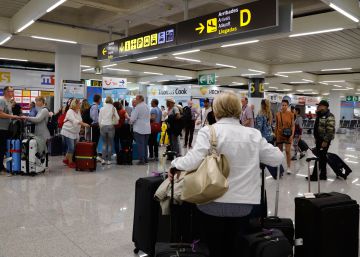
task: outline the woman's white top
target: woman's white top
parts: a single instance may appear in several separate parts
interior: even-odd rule
[[[228,118],[223,118],[213,125],[216,132],[218,154],[224,154],[228,161],[230,166],[230,173],[228,178],[229,186],[229,190],[221,197],[214,202],[229,203],[254,204],[260,204],[261,190],[261,172],[259,164],[262,163],[275,167],[279,165],[283,162],[284,157],[281,151],[266,141],[258,130],[240,125],[238,119]],[[184,157],[180,157],[172,161],[172,166],[178,169],[187,171],[196,170],[209,152],[210,146],[210,132],[208,126],[204,126],[199,132],[193,149],[189,151]]]
[[[99,116],[99,125],[100,127],[105,126],[114,125],[113,122],[113,116],[118,122],[119,118],[118,113],[115,107],[111,104],[104,104],[104,106],[100,109]]]
[[[81,111],[75,112],[74,110],[70,109],[69,109],[66,114],[66,117],[65,117],[63,126],[61,130],[61,135],[73,139],[79,139],[79,135],[81,127],[80,122],[82,122],[82,118],[80,112]]]

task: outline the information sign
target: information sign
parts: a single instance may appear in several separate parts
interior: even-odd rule
[[[215,73],[211,73],[213,74],[203,74],[199,75],[198,81],[199,83],[199,85],[215,85],[216,81]]]

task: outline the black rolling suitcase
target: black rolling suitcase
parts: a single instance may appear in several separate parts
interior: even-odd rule
[[[295,257],[358,257],[359,241],[359,206],[356,201],[352,199],[347,195],[335,192],[327,193],[320,193],[320,181],[318,177],[318,194],[311,194],[311,183],[309,180],[309,192],[303,197],[295,197]],[[307,158],[308,166],[308,176],[310,176],[310,163],[312,160],[317,161],[317,157]]]
[[[301,138],[298,142],[298,145],[297,145],[301,152],[305,152],[310,149],[309,148],[309,147],[307,143],[302,139]]]
[[[291,245],[288,240],[284,235],[281,230],[275,229],[270,230],[266,230],[246,236],[244,236],[240,242],[239,253],[238,257],[291,257],[293,253]]]
[[[278,215],[279,196],[280,180],[280,167],[278,167],[277,170],[277,185],[276,190],[275,209],[274,216],[272,216],[264,218],[263,223],[263,227],[266,229],[277,229],[282,231],[282,232],[286,237],[290,243],[291,244],[293,244],[294,240],[294,225],[292,220],[288,218],[279,218]]]
[[[132,140],[123,140],[123,145],[121,145],[121,149],[119,153],[117,153],[117,164],[120,165],[132,165],[133,157],[133,153]]]
[[[158,227],[160,208],[159,202],[154,199],[154,195],[156,191],[160,185],[164,180],[162,176],[157,176],[155,177],[151,177],[141,178],[136,181],[135,192],[135,206],[134,211],[133,230],[132,239],[135,245],[135,249],[134,252],[137,253],[141,250],[150,256],[153,256],[154,252],[154,247],[157,240],[158,232]]]
[[[341,177],[345,179],[347,179],[348,175],[352,172],[351,168],[337,155],[333,153],[327,153],[327,162],[332,169],[335,173],[337,177]]]
[[[171,243],[165,242],[157,242],[155,246],[155,257],[209,257],[209,251],[207,246],[200,242],[196,241],[192,243],[176,243],[179,239],[179,235],[175,235],[181,230],[176,226],[177,221],[175,211],[178,211],[173,203],[174,195],[174,182],[172,181],[171,191],[170,210],[171,214],[170,221],[170,231]],[[192,224],[187,224],[190,226]]]

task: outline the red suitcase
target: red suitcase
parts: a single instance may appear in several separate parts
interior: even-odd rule
[[[86,142],[78,142],[75,147],[75,158],[76,170],[79,171],[87,170],[91,171],[95,171],[96,169],[97,162],[96,157],[97,159],[96,143],[94,142],[90,142],[84,141]]]

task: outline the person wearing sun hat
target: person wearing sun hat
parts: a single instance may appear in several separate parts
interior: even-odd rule
[[[316,144],[316,152],[319,158],[320,180],[327,180],[327,172],[326,168],[327,162],[326,156],[331,143],[335,136],[335,119],[334,115],[330,112],[329,107],[329,103],[325,100],[321,100],[318,105],[317,109],[316,114],[317,115],[314,127],[314,136]],[[315,165],[313,173],[310,177],[310,181],[317,181],[317,166]]]

